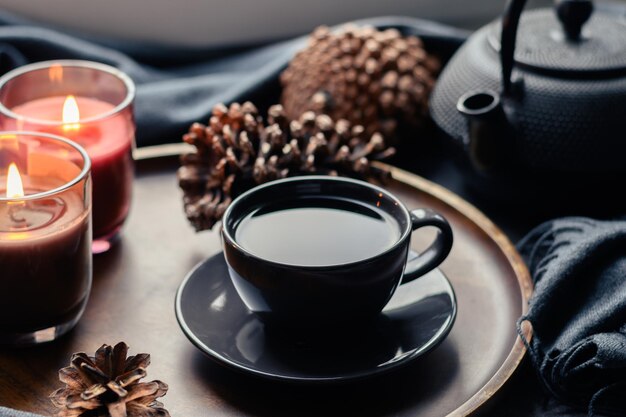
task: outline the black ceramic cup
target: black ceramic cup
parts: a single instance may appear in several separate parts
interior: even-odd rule
[[[257,187],[243,194],[233,201],[223,216],[222,236],[224,253],[234,287],[247,307],[267,323],[298,328],[326,327],[330,325],[362,322],[377,315],[387,303],[399,285],[417,279],[438,266],[447,256],[452,246],[453,236],[450,226],[444,217],[430,209],[423,208],[410,211],[392,194],[377,186],[357,180],[325,176],[304,176],[274,181]],[[299,207],[326,207],[330,201],[333,207],[337,204],[357,204],[363,212],[379,213],[397,228],[397,237],[377,254],[368,253],[350,262],[324,264],[324,262],[309,265],[301,261],[292,263],[261,256],[238,240],[239,229],[251,213],[272,211],[264,208],[269,204],[282,206],[286,213],[295,201]],[[412,231],[425,226],[433,226],[439,230],[434,242],[415,259],[407,261]],[[310,242],[298,242],[299,224],[291,224],[296,241],[289,249],[297,251],[299,245],[305,249]],[[367,247],[364,242],[356,240],[350,243],[350,256],[359,255],[359,246]],[[275,237],[271,230],[260,237],[262,244],[271,245]],[[315,218],[305,220],[306,227],[316,229]],[[328,242],[329,250],[340,251],[335,242]]]

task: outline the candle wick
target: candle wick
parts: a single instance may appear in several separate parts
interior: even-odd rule
[[[14,203],[9,209],[9,215],[11,220],[15,223],[23,223],[21,224],[27,223],[26,219],[25,219],[22,214],[20,217],[21,211],[20,209],[24,207],[24,203],[22,202],[17,202],[19,203]]]
[[[10,202],[8,211],[9,217],[13,225],[11,228],[16,231],[22,231],[26,229],[39,228],[45,226],[55,219],[61,216],[68,209],[63,201],[58,199],[49,199],[38,202],[37,205],[26,204],[24,201]]]

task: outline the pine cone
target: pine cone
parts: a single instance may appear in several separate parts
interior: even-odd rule
[[[242,105],[234,103],[228,108],[221,103],[214,107],[208,126],[198,123],[193,124],[182,140],[196,147],[196,152],[182,156],[178,176],[179,184],[184,192],[184,202],[186,215],[197,231],[209,229],[220,219],[233,198],[256,185],[273,180],[290,176],[313,174],[342,175],[363,179],[384,179],[388,172],[370,165],[370,160],[387,158],[395,152],[394,148],[387,147],[380,133],[366,134],[362,126],[351,126],[347,120],[333,121],[328,115],[316,115],[312,112],[303,113],[297,120],[289,121],[281,105],[274,105],[269,109],[267,127],[253,103],[247,102]]]
[[[309,45],[292,59],[288,67],[281,75],[283,90],[281,101],[288,117],[294,118],[306,111],[328,114],[333,119],[346,119],[351,123],[365,126],[367,135],[379,131],[388,139],[393,139],[398,124],[405,122],[411,125],[420,125],[428,115],[428,99],[440,67],[438,59],[425,51],[422,41],[416,36],[402,36],[396,28],[380,31],[372,27],[358,27],[346,24],[343,29],[333,32],[323,26],[316,29],[309,38]]]
[[[165,395],[168,389],[167,385],[161,381],[143,382],[138,381],[147,375],[146,369],[150,362],[150,355],[143,353],[127,358],[128,346],[121,341],[114,347],[105,344],[97,350],[93,358],[84,353],[76,353],[72,356],[69,367],[59,370],[59,378],[66,386],[52,393],[50,397],[54,405],[60,409],[57,415],[61,417],[169,417],[170,415],[156,399]]]

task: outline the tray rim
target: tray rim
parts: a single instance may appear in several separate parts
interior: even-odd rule
[[[517,250],[507,236],[485,215],[476,207],[451,191],[442,186],[417,175],[404,170],[384,163],[376,162],[377,166],[389,169],[393,179],[400,182],[422,190],[460,212],[470,219],[485,233],[493,240],[507,259],[512,268],[517,279],[522,297],[521,311],[523,316],[528,312],[529,300],[532,294],[534,285],[528,269]],[[482,388],[455,410],[448,414],[447,417],[467,416],[475,412],[497,393],[513,375],[526,355],[526,347],[519,334],[511,351],[500,367],[492,376]],[[532,327],[528,324],[521,326],[521,333],[526,341],[530,341],[532,337]]]
[[[506,235],[489,218],[473,205],[453,192],[442,186],[418,175],[382,162],[373,162],[376,166],[390,170],[391,176],[394,180],[422,191],[436,198],[461,213],[475,223],[498,247],[505,256],[515,275],[520,289],[522,316],[528,312],[529,300],[533,292],[533,282],[528,269],[514,245]],[[471,415],[493,398],[496,394],[514,374],[527,353],[526,347],[519,334],[512,348],[504,361],[483,387],[445,417],[457,417]],[[136,161],[176,156],[186,152],[193,152],[195,148],[185,143],[157,145],[133,149],[133,156]],[[526,321],[520,332],[526,341],[530,341],[532,337],[532,328]]]

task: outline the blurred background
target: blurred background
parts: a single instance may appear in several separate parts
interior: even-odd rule
[[[0,0],[0,10],[26,17],[32,20],[83,32],[89,35],[104,36],[121,40],[146,41],[174,46],[203,47],[255,44],[306,33],[320,24],[330,25],[354,19],[376,16],[393,15],[409,16],[433,20],[468,29],[474,29],[497,17],[504,10],[506,0],[255,0],[109,0],[96,2],[80,0]],[[529,7],[545,6],[551,4],[551,0],[530,0]]]

